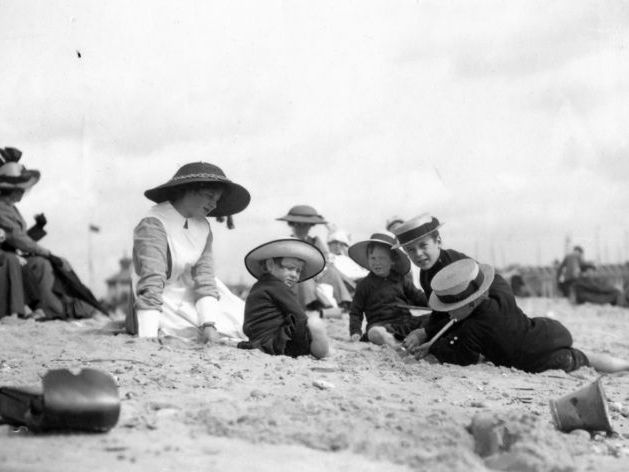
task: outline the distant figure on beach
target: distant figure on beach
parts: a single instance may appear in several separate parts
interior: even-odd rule
[[[358,283],[349,313],[349,333],[352,341],[370,341],[378,345],[385,344],[396,348],[410,332],[420,327],[424,318],[412,316],[410,306],[427,306],[427,300],[425,294],[414,286],[408,278],[404,277],[410,271],[410,260],[400,249],[392,249],[396,239],[391,233],[373,233],[370,238],[356,243],[349,248],[349,256],[359,265],[369,270],[369,274]],[[366,328],[363,334],[363,318],[366,318]]]
[[[250,202],[250,194],[244,187],[228,179],[218,166],[203,161],[183,165],[166,183],[145,191],[144,195],[155,203],[135,228],[133,238],[133,258],[134,272],[132,279],[135,299],[132,312],[127,318],[127,331],[142,337],[156,337],[161,334],[209,342],[236,342],[245,338],[242,332],[242,323],[244,315],[244,302],[233,294],[216,276],[212,249],[213,237],[208,217],[228,216],[244,210]]]
[[[419,343],[408,344],[406,348],[418,358],[426,357],[430,360],[461,365],[476,364],[482,357],[498,366],[514,367],[532,373],[553,369],[559,369],[570,372],[585,366],[590,366],[602,372],[615,372],[629,370],[629,362],[606,354],[586,353],[573,347],[571,334],[558,320],[542,317],[528,318],[517,305],[508,283],[488,265],[478,263],[472,259],[462,259],[449,264],[437,273],[431,282],[432,290],[428,305],[435,311],[448,313],[450,319],[442,325],[424,329]]]
[[[351,303],[352,297],[350,292],[337,268],[332,264],[328,264],[316,278],[297,285],[299,301],[306,310],[319,310],[325,308],[335,307],[348,308]],[[292,231],[292,237],[305,241],[317,247],[327,259],[329,255],[329,249],[324,241],[318,236],[312,236],[308,233],[316,225],[328,223],[311,205],[296,205],[291,208],[287,214],[276,220],[287,222]]]
[[[333,264],[343,276],[345,283],[350,285],[352,293],[355,291],[357,281],[363,278],[368,274],[369,271],[355,263],[348,255],[348,251],[350,244],[350,238],[346,231],[339,230],[333,230],[328,236],[327,241],[330,252],[328,256],[329,263]]]
[[[294,357],[311,354],[317,358],[325,357],[329,351],[329,342],[323,321],[319,317],[319,312],[311,312],[309,317],[299,302],[293,290],[295,286],[308,280],[320,273],[325,268],[325,257],[318,248],[302,240],[292,238],[271,241],[252,250],[245,257],[245,267],[258,280],[251,289],[245,304],[245,316],[243,330],[250,340],[237,346],[244,349],[259,349],[268,354],[289,356]]]
[[[556,276],[559,289],[564,297],[570,297],[572,287],[575,281],[579,278],[584,262],[584,249],[580,246],[574,246],[573,251],[566,255],[558,267]]]
[[[573,303],[580,304],[586,303],[605,304],[624,306],[626,303],[624,289],[614,286],[605,276],[600,276],[594,264],[584,262],[581,266],[581,271],[578,277],[572,283],[570,290],[570,299]]]
[[[23,285],[15,276],[11,276],[12,286],[10,297],[20,304],[28,305],[35,319],[60,319],[89,317],[95,312],[94,308],[70,293],[68,286],[60,277],[65,274],[59,272],[70,273],[76,278],[68,261],[53,255],[50,250],[37,243],[47,233],[42,229],[46,222],[43,214],[36,216],[36,224],[29,228],[16,205],[22,198],[40,179],[40,171],[32,169],[27,169],[19,162],[22,152],[14,148],[0,149],[0,227],[5,233],[5,240],[2,247],[5,251],[5,261],[17,275],[17,261],[22,264]],[[14,307],[19,315],[24,313],[27,309]]]

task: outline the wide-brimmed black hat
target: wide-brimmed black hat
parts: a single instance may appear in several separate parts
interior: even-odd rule
[[[393,249],[395,242],[395,237],[389,233],[373,233],[369,239],[360,241],[349,247],[348,252],[349,257],[362,267],[370,271],[370,268],[368,262],[367,247],[373,243],[380,244],[389,248],[393,253],[397,254],[397,261],[393,261],[395,262],[394,268],[399,274],[404,275],[410,271],[411,266],[407,255],[399,249]]]
[[[170,180],[163,184],[143,192],[145,196],[156,203],[160,203],[169,200],[174,190],[193,183],[214,183],[221,184],[224,189],[223,193],[217,203],[216,208],[207,216],[228,216],[239,212],[245,209],[248,205],[251,198],[249,193],[244,187],[229,180],[218,166],[204,162],[187,163],[180,168]]]
[[[9,189],[16,189],[27,190],[36,184],[40,178],[40,171],[33,169],[27,170],[23,165],[18,162],[22,155],[21,151],[15,148],[9,147],[4,148],[0,148],[0,188]]]
[[[276,220],[297,223],[320,224],[326,224],[327,222],[312,206],[306,205],[296,205],[289,210],[288,214],[277,219]]]
[[[304,266],[300,275],[300,282],[314,277],[322,271],[325,267],[325,257],[321,251],[315,246],[302,240],[294,238],[284,238],[265,243],[251,250],[245,257],[245,266],[252,276],[258,279],[264,274],[262,264],[264,260],[280,257],[289,257],[298,259],[304,261]]]

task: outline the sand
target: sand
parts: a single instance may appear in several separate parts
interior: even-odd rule
[[[197,346],[174,341],[163,343],[113,333],[116,324],[105,318],[67,322],[40,323],[5,318],[0,321],[0,385],[37,385],[47,369],[92,367],[110,372],[118,382],[122,408],[118,424],[106,434],[37,435],[5,425],[0,426],[0,471],[167,471],[171,470],[336,471],[390,471],[417,470],[470,472],[488,470],[552,471],[629,471],[629,375],[606,376],[602,382],[610,402],[614,435],[593,434],[580,430],[567,434],[557,431],[552,423],[548,402],[595,380],[599,375],[588,367],[569,375],[557,370],[535,375],[486,363],[468,367],[405,361],[389,348],[347,341],[347,318],[327,320],[334,351],[332,357],[321,362],[309,357],[295,359],[220,346]],[[570,306],[566,300],[523,299],[518,302],[529,315],[551,315],[565,323],[573,333],[576,347],[629,357],[629,310],[606,306]],[[499,450],[490,455],[470,432],[472,421],[490,417],[509,432]]]

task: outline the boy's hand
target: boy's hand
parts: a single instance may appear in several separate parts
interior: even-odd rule
[[[414,349],[418,347],[422,344],[427,340],[427,336],[424,328],[420,328],[413,331],[405,338],[402,344],[404,348],[406,348],[409,352],[414,353]]]
[[[356,334],[351,335],[351,340],[352,342],[356,342],[360,341],[361,335],[356,333]]]
[[[427,343],[425,343],[412,349],[411,352],[417,360],[423,359],[424,358],[429,355],[429,351],[430,345]]]

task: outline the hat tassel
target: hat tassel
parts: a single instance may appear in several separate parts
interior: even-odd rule
[[[223,216],[217,216],[216,218],[217,222],[222,223],[226,220],[226,224],[228,229],[234,229],[235,227],[232,215],[228,215],[226,218]]]

